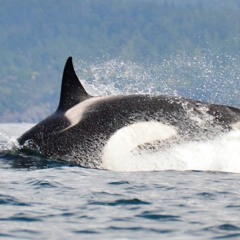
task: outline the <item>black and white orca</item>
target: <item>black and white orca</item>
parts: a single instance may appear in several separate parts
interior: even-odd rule
[[[139,94],[127,95],[105,96],[95,97],[88,94],[80,82],[74,70],[71,57],[69,57],[66,63],[63,74],[59,106],[55,112],[18,138],[19,144],[24,148],[35,150],[48,157],[68,161],[83,167],[98,168],[104,168],[104,159],[109,157],[109,150],[113,144],[118,145],[122,140],[130,148],[132,152],[138,154],[142,151],[153,151],[170,147],[175,144],[185,141],[195,141],[209,139],[235,128],[239,128],[240,116],[240,109],[227,106],[211,104],[178,97],[172,97],[161,95],[147,95]]]

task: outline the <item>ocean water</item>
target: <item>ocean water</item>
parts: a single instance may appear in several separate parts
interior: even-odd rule
[[[197,147],[195,143],[190,143],[179,150],[173,150],[163,159],[173,160],[177,152],[181,161],[185,161],[187,165],[172,164],[174,170],[160,169],[152,169],[148,171],[137,171],[131,168],[119,171],[87,169],[51,161],[38,157],[25,156],[14,151],[16,144],[16,137],[31,126],[26,124],[0,124],[0,239],[7,239],[161,239],[240,239],[240,189],[239,178],[240,174],[238,150],[234,151],[239,145],[239,132],[235,131],[224,136],[207,143],[201,143]],[[151,163],[151,159],[145,158]]]

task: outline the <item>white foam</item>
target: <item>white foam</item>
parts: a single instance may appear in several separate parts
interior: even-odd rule
[[[124,171],[128,172],[133,171],[148,171],[171,170],[178,170],[182,171],[187,170],[218,171],[240,173],[240,130],[234,130],[223,135],[219,136],[212,140],[193,142],[187,142],[154,152],[143,152],[143,154],[134,154],[133,149],[144,141],[149,141],[159,138],[165,139],[175,135],[177,130],[169,126],[153,122],[149,125],[142,123],[138,126],[133,125],[128,128],[124,128],[118,131],[109,141],[104,149],[103,158],[103,167],[110,170],[117,171]]]
[[[233,172],[240,173],[240,130],[235,130],[228,133],[214,139],[214,140],[202,142],[190,142],[174,148],[169,150],[169,157],[183,160],[185,164],[183,168],[178,170],[193,170],[214,171]]]
[[[149,166],[139,160],[137,156],[132,151],[140,145],[147,143],[151,143],[157,140],[165,140],[177,135],[176,129],[170,126],[158,122],[152,121],[147,122],[140,122],[124,127],[119,130],[111,137],[106,145],[103,150],[103,168],[118,171],[123,171],[140,170],[144,169],[148,170]]]
[[[11,150],[18,148],[19,146],[17,139],[19,136],[30,128],[33,127],[33,124],[24,124],[26,123],[20,124],[12,124],[8,123],[6,124],[0,124],[0,151]]]

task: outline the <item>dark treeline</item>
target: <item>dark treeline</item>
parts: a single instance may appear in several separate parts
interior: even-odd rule
[[[56,107],[60,88],[60,81],[63,65],[66,58],[71,55],[78,59],[89,61],[98,58],[118,58],[140,62],[147,61],[155,63],[159,63],[170,56],[184,51],[193,56],[198,56],[207,49],[211,49],[220,55],[238,55],[240,51],[240,1],[236,0],[154,0],[73,0],[69,1],[61,0],[40,1],[36,0],[0,0],[0,88],[0,121],[37,121]]]

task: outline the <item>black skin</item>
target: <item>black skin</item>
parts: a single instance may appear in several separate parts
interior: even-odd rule
[[[38,152],[49,157],[68,160],[84,167],[89,167],[98,168],[101,164],[101,152],[107,140],[119,129],[133,123],[143,121],[158,121],[165,124],[175,126],[179,134],[179,141],[196,140],[208,139],[227,131],[231,130],[231,125],[240,121],[240,110],[236,108],[219,105],[209,104],[182,98],[164,96],[140,95],[127,95],[105,98],[96,102],[88,107],[82,116],[81,121],[70,128],[70,123],[64,114],[67,110],[79,103],[91,98],[86,92],[79,81],[74,71],[71,58],[69,58],[64,69],[61,95],[59,107],[56,112],[41,122],[25,133],[18,139],[19,144],[31,149],[40,151]],[[192,117],[195,116],[203,120],[203,124],[199,125]]]

